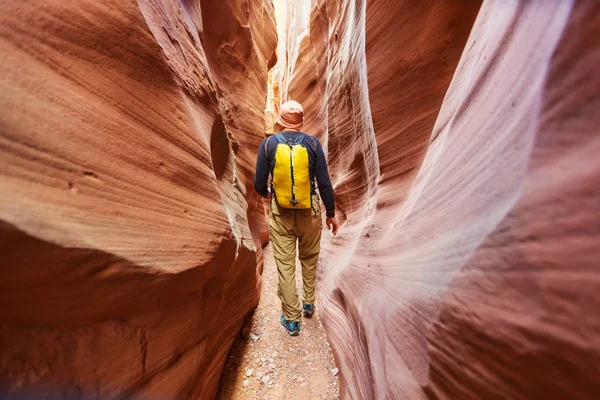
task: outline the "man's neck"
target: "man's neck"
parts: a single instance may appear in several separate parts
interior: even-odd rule
[[[284,132],[299,132],[299,130],[297,129],[285,128],[281,131]]]

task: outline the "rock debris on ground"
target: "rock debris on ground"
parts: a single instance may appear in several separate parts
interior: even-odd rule
[[[281,314],[281,305],[277,293],[277,271],[270,245],[264,251],[263,284],[261,298],[257,308],[236,340],[228,357],[223,374],[218,399],[222,400],[259,399],[320,399],[324,400],[339,399],[339,380],[335,364],[324,329],[320,320],[318,294],[315,314],[312,319],[302,318],[300,336],[296,337],[289,336],[279,321]],[[298,292],[301,295],[301,268],[298,262],[296,276]]]

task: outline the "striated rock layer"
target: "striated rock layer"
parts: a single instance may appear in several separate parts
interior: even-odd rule
[[[255,153],[264,133],[264,110],[268,70],[275,62],[276,32],[272,2],[259,0],[204,1],[41,1],[6,2],[0,6],[1,152],[0,171],[0,397],[41,392],[47,397],[214,398],[225,357],[245,315],[257,304],[260,285],[261,242],[266,240],[267,229],[261,200],[251,189]]]
[[[600,7],[594,1],[432,1],[428,2],[379,0],[347,2],[313,0],[310,17],[297,10],[288,14],[289,26],[305,33],[297,40],[287,38],[285,53],[280,50],[281,100],[291,97],[307,105],[307,131],[318,134],[326,145],[342,226],[338,237],[326,237],[319,281],[323,315],[341,373],[342,397],[356,399],[549,399],[592,399],[599,393],[600,337],[599,252],[600,228],[600,163],[596,160],[600,145],[600,79],[594,69],[600,60]],[[298,3],[288,0],[288,9]]]

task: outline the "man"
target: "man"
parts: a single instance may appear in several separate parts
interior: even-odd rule
[[[281,128],[282,132],[267,138],[261,144],[258,153],[254,185],[257,192],[262,196],[270,199],[270,237],[279,275],[278,294],[282,302],[283,314],[280,321],[291,336],[299,335],[302,311],[307,318],[312,317],[314,311],[316,267],[319,255],[322,226],[321,210],[315,184],[316,179],[320,195],[326,208],[327,225],[335,236],[338,230],[338,223],[335,217],[334,195],[322,146],[317,138],[299,131],[304,122],[303,107],[295,101],[287,101],[281,107],[281,111],[276,123]],[[303,288],[303,303],[302,308],[298,298],[295,281],[296,249],[297,243],[299,251],[298,255],[302,266]],[[271,188],[267,183],[271,174]]]

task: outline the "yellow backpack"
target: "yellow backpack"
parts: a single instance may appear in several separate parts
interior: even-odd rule
[[[303,142],[306,135],[300,133],[296,139],[292,139],[286,140],[281,133],[274,135],[277,141],[277,145],[274,166],[272,172],[272,180],[271,185],[277,201],[280,207],[291,209],[311,209],[311,195],[312,187],[310,179],[309,164],[309,156],[308,151]]]

